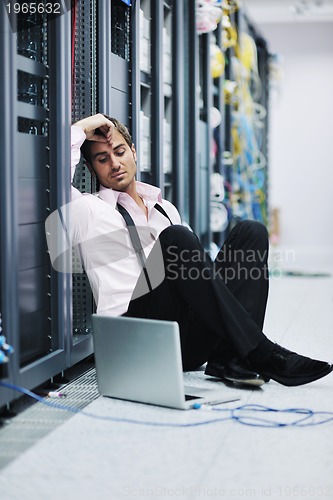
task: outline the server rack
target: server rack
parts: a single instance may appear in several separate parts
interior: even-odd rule
[[[228,115],[229,108],[225,106],[224,93],[224,84],[225,80],[228,76],[229,66],[227,58],[227,54],[223,54],[224,60],[224,67],[221,75],[213,79],[213,105],[221,114],[221,121],[218,126],[214,129],[213,135],[216,147],[216,152],[215,159],[212,166],[212,172],[221,176],[222,183],[222,189],[218,196],[211,195],[210,201],[211,203],[211,218],[215,217],[215,210],[219,217],[220,227],[217,231],[212,223],[212,240],[219,248],[224,243],[228,221],[228,214],[226,206],[226,174],[228,158],[228,153],[230,146],[230,128],[229,130],[230,118]],[[214,33],[217,47],[223,52],[222,39],[222,26],[220,21]],[[225,222],[223,219],[225,216]]]
[[[97,5],[96,0],[73,1],[71,21],[72,75],[71,117],[72,123],[97,112],[98,91],[97,78]],[[72,336],[69,344],[68,359],[68,367],[72,365],[86,357],[93,352],[91,318],[94,308],[93,297],[86,273],[82,270],[72,274]],[[95,192],[96,184],[82,161],[76,169],[73,181],[73,185],[82,192]],[[78,264],[78,257],[73,253],[73,263]]]
[[[200,236],[200,207],[198,201],[200,199],[199,172],[199,157],[200,153],[199,134],[199,121],[200,117],[198,88],[199,86],[199,61],[198,57],[199,51],[199,38],[196,32],[195,23],[195,7],[194,2],[189,2],[185,7],[185,16],[188,21],[185,31],[186,45],[186,52],[188,59],[188,65],[185,78],[185,91],[188,96],[185,106],[185,112],[186,128],[188,132],[185,137],[185,141],[187,145],[187,154],[185,157],[186,170],[185,177],[188,187],[187,198],[189,206],[189,222],[194,232]]]
[[[70,103],[67,85],[70,80],[70,60],[66,60],[63,48],[68,40],[68,26],[69,18],[66,12],[51,20],[47,20],[45,14],[23,13],[10,17],[3,2],[0,7],[2,45],[4,49],[1,59],[2,73],[4,77],[0,106],[6,121],[6,126],[1,138],[1,146],[4,156],[1,187],[1,284],[3,332],[15,349],[8,366],[6,376],[8,380],[29,387],[34,387],[66,368],[66,332],[70,323],[68,314],[70,282],[67,275],[52,272],[47,253],[44,225],[47,215],[58,206],[68,201],[65,179],[70,144],[66,132],[67,112]],[[9,391],[0,391],[0,405],[17,396]],[[62,47],[56,45],[56,39],[64,41]]]
[[[266,226],[270,227],[270,202],[268,194],[269,192],[269,172],[270,168],[269,145],[269,116],[270,98],[269,94],[270,84],[269,82],[270,78],[269,68],[270,68],[271,55],[266,41],[261,35],[253,26],[251,22],[247,19],[248,28],[255,40],[258,57],[258,71],[261,82],[261,93],[259,102],[266,113],[262,120],[262,128],[258,139],[261,151],[265,160],[266,164],[261,177],[261,191],[264,198],[261,202],[262,208],[262,214],[259,215],[260,219]]]
[[[211,110],[213,106],[214,92],[213,81],[211,76],[210,61],[210,55],[211,33],[200,35],[199,46],[199,77],[201,92],[201,97],[200,102],[202,104],[199,110],[199,135],[200,139],[199,146],[199,198],[195,200],[195,204],[198,209],[197,217],[199,217],[199,232],[203,246],[208,249],[212,240],[212,234],[210,226],[210,181],[213,167],[211,155],[212,139]]]
[[[75,21],[72,28],[74,63],[72,102],[72,123],[84,117],[100,112],[114,116],[129,127],[130,120],[129,75],[130,69],[131,9],[121,1],[105,2],[98,3],[94,0],[83,0],[74,4],[75,10]],[[69,367],[91,354],[93,350],[91,322],[91,316],[95,308],[91,290],[85,271],[73,275],[73,341],[70,346]],[[98,187],[85,166],[82,162],[76,168],[74,185],[83,192],[95,192]]]
[[[234,144],[232,133],[232,111],[233,107],[232,96],[226,89],[225,84],[227,82],[234,82],[235,78],[232,67],[231,61],[234,56],[235,58],[235,47],[231,44],[227,44],[224,48],[226,62],[224,80],[223,100],[224,104],[223,109],[223,120],[224,130],[223,137],[224,141],[223,156],[223,174],[225,182],[225,204],[227,208],[229,221],[225,233],[226,236],[238,220],[234,213],[235,193],[235,185],[233,177],[233,170],[234,160],[233,156]],[[234,12],[231,12],[229,17],[231,24],[235,30],[238,30],[238,11]]]
[[[269,222],[269,211],[267,195],[268,181],[268,116],[269,88],[268,79],[269,54],[265,40],[261,37],[252,23],[247,19],[242,10],[238,10],[230,17],[237,33],[237,43],[226,52],[229,63],[226,69],[226,78],[236,85],[236,92],[228,99],[225,116],[225,148],[229,153],[226,163],[226,178],[228,189],[228,207],[230,215],[230,228],[240,220],[245,219],[259,220],[268,226]],[[248,69],[244,66],[243,53],[245,43],[253,41],[252,51],[258,56],[258,64],[254,61],[255,68]],[[249,71],[247,77],[243,76],[245,69]],[[247,37],[242,40],[242,34]]]

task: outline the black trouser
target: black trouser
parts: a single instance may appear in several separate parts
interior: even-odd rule
[[[268,245],[267,229],[260,223],[253,221],[243,221],[236,225],[213,262],[202,248],[197,237],[185,227],[178,225],[170,226],[161,233],[159,239],[163,254],[165,273],[165,278],[159,286],[148,293],[131,301],[126,316],[175,321],[179,322],[183,365],[184,370],[194,369],[206,362],[214,350],[220,352],[222,357],[229,358],[235,355],[243,359],[266,338],[262,332],[268,293],[268,271],[267,267]],[[154,247],[147,260],[147,269],[150,262],[157,258],[158,247]],[[141,288],[145,278],[142,272],[136,285]]]

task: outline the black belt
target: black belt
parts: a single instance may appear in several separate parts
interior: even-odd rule
[[[146,267],[146,257],[144,253],[138,232],[134,222],[132,218],[126,209],[121,205],[117,202],[117,208],[120,213],[123,217],[125,221],[130,237],[132,244],[140,264],[141,264],[147,283],[150,292],[152,288]],[[155,204],[154,207],[157,210],[162,214],[169,220],[171,225],[173,224],[167,213],[165,211],[159,204]]]

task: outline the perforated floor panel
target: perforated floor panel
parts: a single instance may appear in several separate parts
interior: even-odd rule
[[[4,424],[0,428],[0,469],[4,467],[32,445],[74,415],[75,413],[45,405],[41,402],[36,402],[31,405],[31,401],[27,401],[28,396],[24,396],[17,404],[18,415],[11,417],[2,417],[1,421]],[[66,397],[56,399],[47,397],[46,400],[53,403],[59,403],[72,408],[79,409],[83,408],[99,396],[97,385],[95,368],[90,369],[67,384],[61,387],[61,393],[66,394]],[[20,405],[29,406],[20,412]]]

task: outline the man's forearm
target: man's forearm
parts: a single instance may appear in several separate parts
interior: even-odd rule
[[[79,163],[81,154],[80,148],[86,138],[85,134],[82,129],[74,125],[71,128],[71,183],[74,177],[76,166]],[[77,189],[71,186],[71,190],[72,200],[77,198],[82,195]]]

